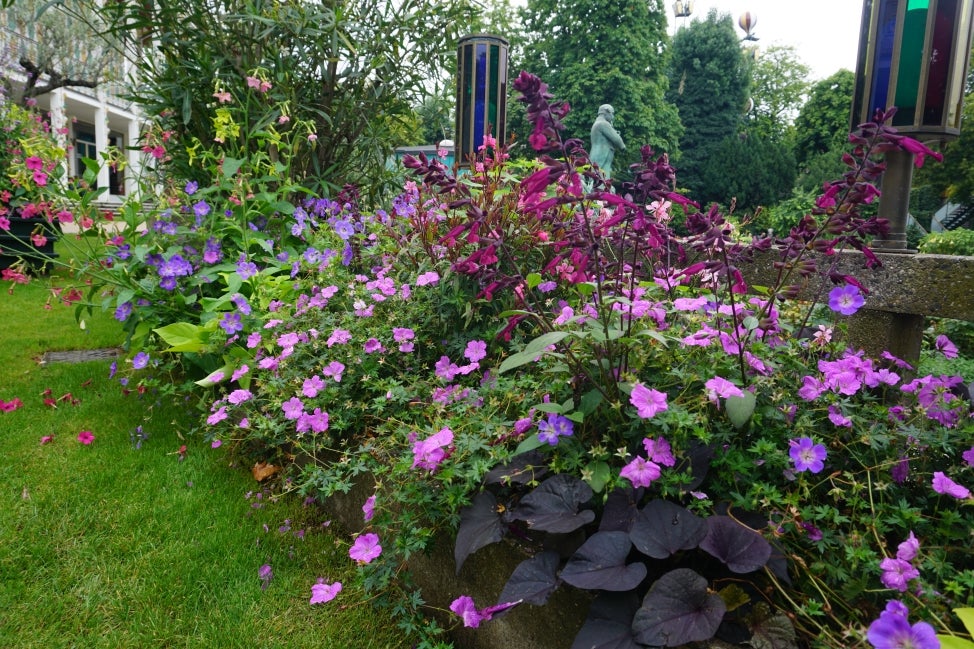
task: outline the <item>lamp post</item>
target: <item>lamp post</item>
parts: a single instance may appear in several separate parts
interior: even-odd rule
[[[686,25],[686,19],[694,12],[694,4],[693,0],[676,0],[673,5],[673,11],[675,18],[682,18],[684,28]]]
[[[971,46],[974,0],[864,0],[852,113],[853,128],[872,119],[875,111],[895,106],[897,111],[891,123],[900,133],[924,141],[946,141],[959,136],[963,95]],[[892,151],[887,154],[878,214],[890,222],[890,231],[886,238],[873,240],[872,248],[888,252],[907,252],[906,235],[914,155],[903,151]]]
[[[462,37],[458,42],[457,61],[456,130],[456,162],[462,167],[467,166],[483,143],[485,135],[492,135],[500,148],[506,143],[506,106],[508,75],[508,41],[498,36],[485,34],[474,34]]]

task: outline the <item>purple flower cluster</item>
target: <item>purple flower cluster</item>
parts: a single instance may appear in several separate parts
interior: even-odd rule
[[[881,580],[885,587],[903,592],[907,591],[909,581],[920,576],[919,570],[912,563],[913,559],[917,556],[920,545],[912,530],[907,539],[898,546],[896,557],[887,557],[880,562],[880,567],[882,571]]]

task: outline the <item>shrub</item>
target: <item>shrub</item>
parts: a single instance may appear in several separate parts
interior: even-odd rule
[[[974,230],[962,229],[932,233],[924,236],[919,245],[920,253],[968,256],[974,255]]]

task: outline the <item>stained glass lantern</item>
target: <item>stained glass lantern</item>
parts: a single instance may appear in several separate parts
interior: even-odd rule
[[[959,136],[962,106],[971,42],[974,0],[864,0],[852,116],[854,126],[872,120],[876,110],[896,106],[897,112],[891,124],[900,132],[922,140],[947,140]]]
[[[508,41],[498,36],[483,34],[463,36],[458,42],[456,126],[455,132],[456,160],[461,166],[466,166],[483,143],[485,134],[493,135],[500,147],[505,144],[507,87],[508,81]]]

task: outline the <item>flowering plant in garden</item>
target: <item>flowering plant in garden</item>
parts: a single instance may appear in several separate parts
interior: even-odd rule
[[[457,571],[472,554],[507,537],[530,549],[492,605],[480,607],[467,592],[450,595],[455,623],[477,628],[512,610],[545,604],[557,588],[589,589],[597,598],[576,642],[585,646],[675,646],[713,638],[754,646],[930,646],[930,633],[960,633],[949,611],[972,605],[971,486],[974,482],[971,407],[961,377],[926,375],[892,354],[872,359],[842,343],[846,317],[868,303],[869,286],[829,264],[852,249],[868,267],[880,263],[867,244],[886,224],[858,211],[876,197],[884,150],[915,145],[875,120],[853,137],[848,174],[828,186],[811,211],[784,238],[749,238],[715,207],[702,209],[675,192],[676,170],[646,148],[630,182],[611,189],[591,167],[580,143],[559,139],[566,106],[553,103],[542,81],[524,73],[516,82],[535,129],[530,142],[545,155],[522,179],[510,174],[505,153],[488,140],[468,175],[458,177],[423,157],[408,162],[415,175],[388,209],[365,210],[351,188],[330,199],[291,196],[294,186],[268,167],[198,149],[213,181],[172,184],[140,233],[134,207],[120,215],[127,226],[101,263],[89,265],[90,299],[111,308],[130,334],[129,366],[141,376],[172,363],[208,398],[200,429],[212,440],[256,459],[292,465],[286,485],[320,499],[364,485],[362,531],[346,542],[366,589],[405,595],[401,610],[423,612],[423,599],[399,579],[403,565],[441,533],[454,535]],[[770,256],[778,276],[765,287],[747,283],[745,271],[759,255]],[[816,277],[827,277],[835,287],[815,305],[793,299]],[[311,587],[311,605],[342,598],[341,583]],[[410,617],[403,628],[434,636],[439,624]],[[218,112],[229,143],[237,117]],[[561,554],[547,550],[551,538],[573,539]],[[942,357],[957,353],[949,338],[933,345]],[[677,210],[685,214],[685,236],[670,227]]]
[[[231,391],[210,407],[210,434],[259,452],[300,455],[302,469],[292,479],[303,492],[328,497],[369,475],[375,489],[362,506],[367,530],[355,541],[349,556],[362,564],[366,587],[389,589],[404,562],[439,531],[456,529],[456,563],[508,535],[540,550],[515,569],[495,605],[481,609],[464,593],[449,607],[466,626],[477,626],[517,605],[541,605],[558,587],[593,589],[607,606],[595,606],[577,642],[596,647],[623,638],[636,645],[671,646],[712,638],[789,646],[865,646],[907,617],[883,609],[889,597],[910,593],[910,633],[950,632],[947,610],[970,604],[971,553],[957,545],[970,529],[971,407],[956,376],[918,376],[914,367],[890,354],[874,360],[842,344],[844,320],[867,302],[869,286],[826,265],[846,248],[861,252],[865,267],[880,263],[867,244],[886,224],[859,216],[858,206],[875,199],[881,152],[906,143],[878,118],[855,136],[847,176],[828,186],[812,211],[784,237],[748,239],[714,207],[703,211],[674,192],[675,171],[647,148],[631,182],[609,193],[577,142],[559,142],[561,112],[538,79],[523,74],[517,81],[536,131],[531,141],[550,154],[522,180],[506,173],[506,155],[488,140],[468,177],[458,178],[425,157],[407,162],[422,182],[408,186],[389,212],[363,213],[350,204],[335,205],[331,225],[307,235],[314,249],[332,249],[343,231],[354,244],[346,267],[333,255],[309,273],[255,341],[258,367],[247,372],[250,396],[234,404]],[[748,286],[743,270],[761,253],[774,255],[778,278],[771,286]],[[794,302],[804,283],[817,276],[829,277],[836,286],[819,306]],[[582,533],[568,556],[540,551],[548,534]],[[668,226],[675,203],[682,207],[689,236],[678,236]]]

